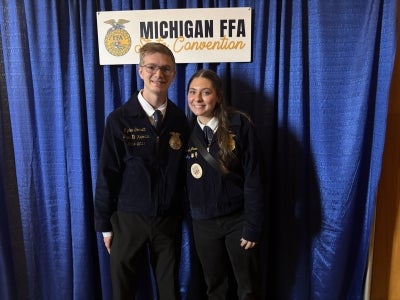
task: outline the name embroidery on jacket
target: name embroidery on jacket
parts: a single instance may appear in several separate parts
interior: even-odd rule
[[[133,147],[142,147],[146,145],[147,140],[151,138],[151,136],[147,133],[147,129],[144,127],[140,128],[136,127],[132,128],[124,128],[122,137],[126,142],[128,146]]]

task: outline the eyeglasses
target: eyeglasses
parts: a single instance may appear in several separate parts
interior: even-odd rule
[[[139,66],[144,67],[149,74],[154,74],[159,70],[165,75],[169,76],[170,75],[175,72],[174,71],[170,66],[159,66],[150,64],[148,65],[141,65]]]

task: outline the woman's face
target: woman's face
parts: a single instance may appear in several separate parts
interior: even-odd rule
[[[188,105],[192,112],[197,116],[201,123],[206,124],[213,116],[215,107],[219,100],[216,92],[210,80],[202,77],[197,77],[192,80],[189,86],[187,98],[188,100]]]

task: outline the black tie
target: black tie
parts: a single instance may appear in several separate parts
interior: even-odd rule
[[[207,144],[208,147],[211,143],[213,136],[213,130],[208,126],[204,126],[203,130],[204,132],[205,137]]]
[[[154,119],[154,127],[155,127],[157,131],[159,131],[161,126],[163,116],[162,115],[161,111],[157,109],[157,111],[156,109],[153,115]]]

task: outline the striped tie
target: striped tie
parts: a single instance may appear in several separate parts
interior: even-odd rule
[[[203,130],[204,132],[205,137],[207,144],[207,146],[210,146],[213,136],[213,134],[214,134],[212,129],[208,126],[204,126]]]
[[[153,115],[154,119],[154,126],[158,133],[161,127],[162,119],[163,117],[161,111],[157,109],[157,111],[156,109]]]

